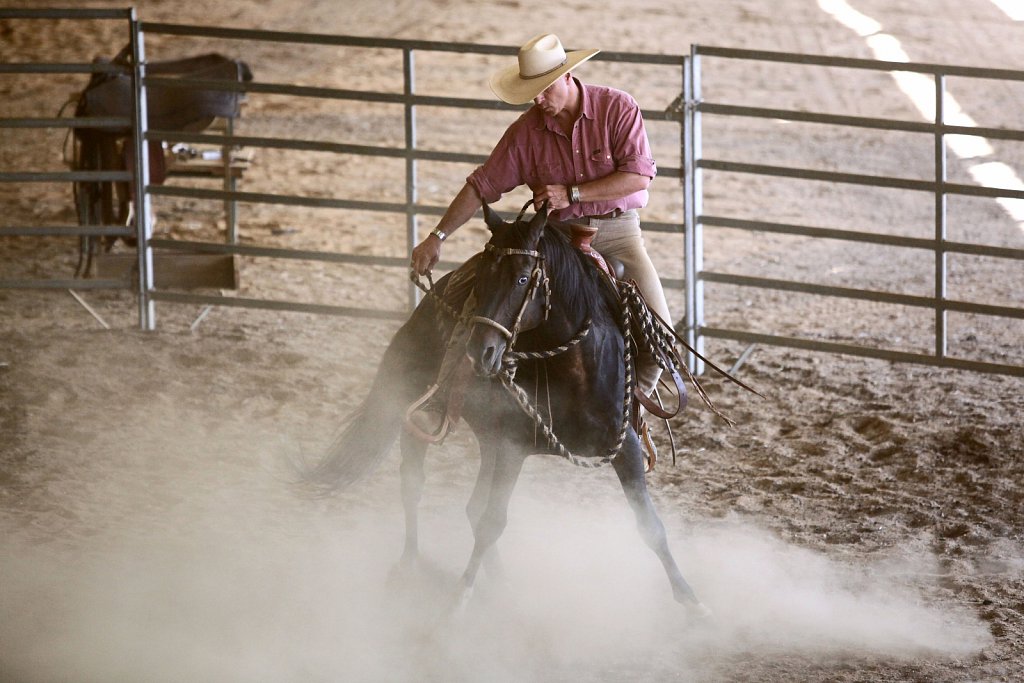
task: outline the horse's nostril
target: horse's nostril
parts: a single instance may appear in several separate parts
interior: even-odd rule
[[[488,346],[483,350],[482,357],[482,361],[484,365],[489,367],[493,366],[493,362],[496,354],[496,350],[494,346]]]

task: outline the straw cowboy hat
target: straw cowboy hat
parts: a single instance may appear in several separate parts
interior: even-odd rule
[[[566,53],[559,39],[555,34],[548,33],[536,36],[521,47],[518,54],[518,64],[501,70],[490,78],[489,84],[491,89],[499,99],[511,104],[523,104],[532,100],[564,74],[596,55],[601,50],[593,49],[578,50]]]

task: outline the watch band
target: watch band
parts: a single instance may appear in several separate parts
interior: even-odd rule
[[[430,234],[435,236],[442,242],[446,240],[448,235],[447,233],[437,228],[435,228]]]

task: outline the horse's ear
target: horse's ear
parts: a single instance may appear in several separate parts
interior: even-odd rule
[[[545,201],[531,220],[529,226],[529,236],[532,243],[537,244],[539,241],[543,230],[547,223],[549,201]]]
[[[485,223],[492,233],[497,229],[506,225],[497,213],[492,210],[486,202],[482,202]]]

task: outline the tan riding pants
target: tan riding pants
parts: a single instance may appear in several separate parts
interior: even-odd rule
[[[602,219],[592,218],[586,219],[586,224],[599,230],[590,245],[603,255],[621,262],[624,267],[623,280],[634,280],[652,310],[671,326],[672,321],[663,287],[647,251],[642,237],[638,212],[632,208],[613,218]],[[643,352],[638,360],[637,367],[638,387],[649,396],[656,386],[662,371],[650,355]],[[559,229],[569,230],[567,226]]]

